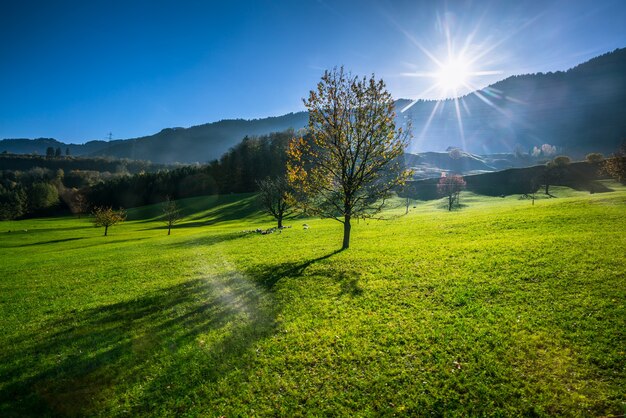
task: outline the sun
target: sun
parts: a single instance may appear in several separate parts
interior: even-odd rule
[[[445,92],[456,92],[461,88],[467,86],[472,74],[472,71],[467,62],[461,57],[457,57],[446,61],[448,62],[442,64],[439,69],[434,75],[437,81],[437,85]]]

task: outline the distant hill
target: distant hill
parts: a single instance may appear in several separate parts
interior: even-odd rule
[[[528,153],[544,144],[556,145],[558,152],[578,157],[593,151],[608,153],[615,151],[626,136],[626,49],[619,49],[592,59],[565,72],[513,76],[458,99],[458,110],[456,100],[434,101],[418,101],[402,112],[412,101],[403,98],[396,102],[398,124],[412,122],[413,138],[408,152],[445,151],[451,145],[469,153],[486,155],[519,151]],[[260,135],[292,129],[296,130],[306,126],[308,117],[306,111],[275,117],[251,120],[226,120],[185,128],[167,128],[156,134],[138,138],[110,141],[92,141],[82,145],[61,143],[53,139],[12,139],[0,141],[0,152],[45,154],[47,146],[70,148],[71,155],[102,156],[146,160],[158,163],[180,163],[206,162],[217,158],[248,135]],[[457,111],[461,114],[463,135],[459,128]],[[503,166],[494,168],[510,167],[506,161]]]
[[[456,152],[427,152],[415,154],[405,153],[404,158],[405,165],[413,170],[413,179],[440,178],[443,172],[464,175],[471,175],[491,172],[513,168],[527,167],[546,161],[542,159],[533,158],[526,154],[505,153],[482,155],[474,154],[455,149]]]
[[[452,145],[476,154],[509,153],[517,149],[527,152],[546,143],[557,146],[558,152],[579,156],[591,151],[609,153],[616,150],[626,135],[626,49],[619,49],[593,59],[564,72],[513,76],[492,85],[482,90],[466,95],[458,100],[458,111],[461,115],[463,136],[460,132],[455,100],[435,101],[419,101],[398,116],[399,121],[412,121],[414,136],[409,152],[442,151]],[[399,100],[396,106],[401,110],[412,102],[406,100]],[[423,130],[432,113],[432,119],[428,128]]]
[[[53,139],[9,139],[0,141],[0,152],[21,153],[25,154],[36,153],[44,156],[47,147],[61,147],[63,154],[68,146],[72,156],[100,156],[143,160],[158,163],[180,163],[207,162],[217,159],[246,136],[257,136],[292,129],[296,130],[304,127],[308,121],[308,115],[305,111],[276,117],[250,120],[226,120],[185,128],[167,128],[154,135],[124,140],[104,141],[92,141],[82,145],[76,144],[66,144]]]
[[[542,177],[546,169],[545,164],[520,168],[512,168],[495,172],[468,175],[464,177],[467,190],[478,194],[490,196],[502,196],[529,193],[532,189],[531,183],[534,179],[543,184]],[[598,193],[612,191],[598,180],[609,178],[600,171],[600,163],[574,162],[562,169],[559,176],[552,179],[551,186],[566,186],[578,190],[588,191],[592,193]],[[408,182],[406,188],[399,193],[403,196],[408,196],[421,200],[430,200],[442,198],[437,189],[438,178],[426,178]]]
[[[105,141],[91,141],[84,144],[67,144],[52,138],[22,139],[5,139],[0,141],[0,152],[7,151],[8,153],[21,154],[34,154],[45,155],[47,147],[60,148],[64,155],[68,147],[71,155],[82,155],[97,154],[107,147],[109,143]]]

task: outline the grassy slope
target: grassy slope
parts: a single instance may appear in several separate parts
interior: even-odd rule
[[[386,213],[389,220],[362,222],[354,226],[352,248],[340,253],[341,225],[334,221],[307,220],[310,230],[301,229],[301,221],[292,221],[293,228],[268,236],[240,234],[242,230],[272,226],[270,219],[258,214],[252,195],[187,199],[184,203],[189,218],[168,237],[157,219],[158,206],[130,211],[131,221],[111,228],[106,238],[85,219],[56,218],[0,223],[0,347],[0,415],[197,415],[330,414],[349,415],[436,414],[505,415],[603,415],[625,413],[626,245],[626,190],[592,195],[554,188],[559,199],[538,200],[534,206],[524,200],[463,196],[464,209],[450,213],[441,209],[442,202],[421,203],[405,217],[401,208]]]

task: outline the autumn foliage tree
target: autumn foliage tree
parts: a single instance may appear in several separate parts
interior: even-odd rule
[[[290,202],[289,195],[292,190],[286,179],[280,176],[278,177],[268,177],[262,180],[256,182],[259,190],[259,198],[262,205],[266,212],[273,216],[277,221],[277,226],[279,229],[283,227],[283,219],[287,216],[293,214],[294,208]]]
[[[294,191],[295,200],[310,214],[316,214],[324,218],[331,218],[343,223],[344,229],[342,249],[347,249],[350,243],[351,221],[355,218],[364,218],[379,212],[393,189],[404,183],[410,173],[404,169],[401,159],[408,140],[407,132],[396,128],[394,120],[394,102],[383,81],[376,79],[373,75],[369,78],[359,78],[345,72],[343,68],[325,72],[316,89],[311,91],[304,103],[309,113],[308,136],[295,138],[289,144],[287,166],[288,180]]]
[[[107,236],[108,230],[109,227],[117,224],[123,222],[126,218],[126,212],[122,209],[116,211],[109,207],[96,207],[93,212],[94,217],[93,222],[96,226],[105,228],[104,236]]]
[[[604,161],[601,168],[602,172],[612,177],[617,181],[621,183],[626,182],[626,145],[623,145],[620,150]]]
[[[448,210],[451,211],[454,204],[458,204],[459,200],[460,192],[465,189],[466,183],[462,176],[456,175],[450,175],[441,177],[437,185],[437,189],[440,195],[447,197],[448,201]]]

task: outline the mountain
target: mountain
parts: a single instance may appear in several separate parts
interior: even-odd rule
[[[167,128],[154,135],[124,140],[104,141],[93,141],[83,144],[66,144],[53,139],[7,139],[0,141],[0,152],[5,151],[12,153],[36,153],[44,155],[47,147],[61,147],[64,154],[66,146],[70,148],[71,156],[103,156],[144,160],[148,160],[157,163],[180,163],[207,162],[220,157],[230,148],[238,143],[246,136],[262,135],[292,129],[296,130],[304,127],[308,121],[308,115],[305,111],[276,117],[250,120],[226,120],[185,128]]]
[[[593,151],[608,153],[615,151],[626,136],[626,49],[619,49],[593,59],[564,72],[534,74],[509,77],[486,88],[455,100],[433,101],[418,101],[402,113],[402,110],[412,103],[407,100],[398,100],[398,122],[412,121],[414,136],[408,152],[442,151],[452,146],[477,154],[508,153],[516,150],[527,152],[544,144],[549,144],[557,147],[558,152],[578,156]]]
[[[415,154],[407,153],[404,154],[404,162],[407,167],[413,169],[413,179],[439,178],[443,172],[449,172],[464,175],[471,175],[496,171],[513,168],[526,167],[537,163],[537,159],[533,159],[526,155],[509,153],[505,154],[478,155],[462,151],[458,149],[454,149],[455,152],[427,152]]]
[[[64,155],[68,147],[71,155],[80,155],[97,154],[107,147],[108,143],[104,141],[91,141],[84,144],[67,144],[51,138],[25,139],[21,138],[19,139],[5,139],[0,142],[0,152],[5,151],[16,154],[34,154],[45,155],[47,147],[60,148]]]
[[[400,99],[396,103],[398,124],[411,123],[414,137],[407,152],[444,151],[450,147],[457,147],[470,154],[528,153],[545,143],[555,146],[558,153],[579,157],[589,152],[611,153],[616,150],[626,135],[626,49],[619,49],[590,60],[567,71],[513,76],[455,100],[433,101]],[[47,146],[70,148],[71,155],[104,156],[148,160],[158,163],[180,163],[206,162],[217,158],[248,135],[262,135],[292,128],[296,130],[306,126],[308,117],[306,111],[275,117],[251,120],[227,120],[186,128],[167,128],[153,135],[133,139],[110,141],[93,141],[82,145],[61,143],[53,139],[14,139],[0,141],[0,152],[45,154]]]

